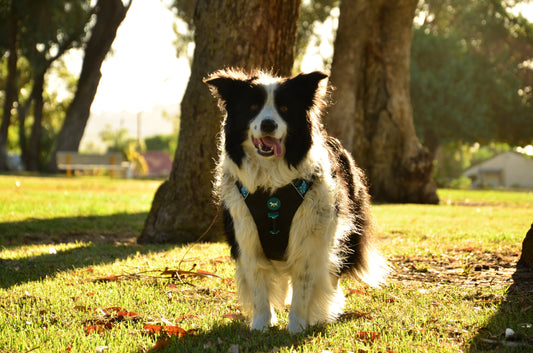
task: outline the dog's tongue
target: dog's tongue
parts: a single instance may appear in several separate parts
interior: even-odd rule
[[[280,140],[269,136],[267,136],[261,138],[261,142],[265,145],[273,148],[275,157],[281,157],[283,152],[283,149],[281,145]]]

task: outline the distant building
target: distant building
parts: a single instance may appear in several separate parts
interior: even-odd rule
[[[511,151],[499,154],[489,159],[474,165],[464,171],[463,175],[472,180],[472,187],[479,187],[485,185],[493,187],[501,187],[510,188],[514,187],[525,188],[533,188],[533,159],[527,157],[523,154],[515,151]]]

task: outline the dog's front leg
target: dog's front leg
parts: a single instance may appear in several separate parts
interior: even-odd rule
[[[266,270],[260,269],[253,260],[246,264],[240,263],[238,266],[237,275],[239,283],[240,296],[244,306],[251,310],[252,314],[252,324],[251,328],[254,330],[263,330],[277,323],[277,319],[269,300],[269,287],[270,279]]]
[[[306,263],[301,267],[292,272],[292,283],[293,291],[291,307],[289,315],[288,331],[292,333],[297,333],[301,332],[307,328],[309,324],[309,306],[312,292],[313,292],[314,283],[313,276],[310,270],[310,266],[307,259]]]

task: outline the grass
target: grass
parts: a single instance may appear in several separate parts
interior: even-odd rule
[[[519,352],[532,350],[533,298],[526,292],[507,292],[512,267],[517,259],[523,238],[533,219],[533,192],[524,192],[440,190],[441,206],[377,204],[374,208],[377,223],[381,226],[380,246],[395,270],[388,286],[376,290],[349,278],[342,280],[347,300],[346,314],[337,323],[312,328],[303,334],[292,336],[284,330],[288,314],[287,309],[280,313],[280,325],[263,333],[249,332],[240,310],[233,278],[235,268],[226,245],[221,243],[199,244],[191,249],[186,245],[138,245],[130,240],[140,232],[158,182],[93,178],[44,178],[0,175],[0,352],[199,352],[323,352],[463,352],[500,351]],[[516,341],[502,340],[506,327],[517,331]]]

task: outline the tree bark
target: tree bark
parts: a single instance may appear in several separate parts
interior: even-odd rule
[[[375,200],[393,202],[437,203],[436,184],[430,179],[433,166],[431,156],[418,140],[414,128],[409,89],[409,65],[412,34],[412,26],[417,0],[400,0],[396,1],[378,0],[370,2],[361,0],[351,1],[343,0],[340,6],[339,25],[335,42],[330,82],[335,88],[333,105],[327,123],[329,131],[340,138],[345,146],[350,150],[358,164],[364,169],[369,180],[371,194]]]
[[[44,101],[43,97],[44,83],[44,77],[45,71],[37,75],[34,80],[34,88],[32,89],[33,101],[33,113],[34,119],[31,131],[30,139],[27,153],[26,168],[30,171],[38,171],[40,166],[39,165],[41,149],[42,129],[42,122]]]
[[[91,31],[91,36],[85,48],[82,69],[78,82],[76,92],[72,102],[67,111],[64,123],[58,135],[55,151],[77,151],[85,129],[90,113],[90,108],[95,96],[101,76],[101,66],[116,36],[117,29],[124,19],[131,4],[131,0],[125,5],[119,0],[99,0],[96,6],[97,21]],[[57,171],[55,152],[53,153],[47,167],[48,171]]]
[[[8,132],[11,120],[11,110],[15,101],[17,100],[18,91],[16,83],[17,69],[17,63],[18,57],[17,53],[18,27],[17,15],[15,11],[15,6],[11,6],[11,11],[9,21],[8,48],[9,53],[6,85],[3,109],[2,120],[0,126],[0,170],[8,170],[7,159],[7,144]]]
[[[218,212],[212,200],[212,189],[213,171],[217,154],[217,136],[220,130],[221,114],[202,79],[215,70],[227,67],[241,67],[246,69],[261,68],[272,69],[274,73],[281,75],[290,75],[294,59],[297,22],[300,0],[275,0],[271,1],[255,0],[221,1],[215,0],[198,0],[194,11],[195,39],[196,44],[189,82],[181,106],[181,123],[178,143],[170,178],[160,186],[154,197],[151,209],[138,242],[143,243],[185,242],[196,240],[207,228]],[[218,239],[220,226],[218,222],[214,231],[209,232],[205,240]]]

